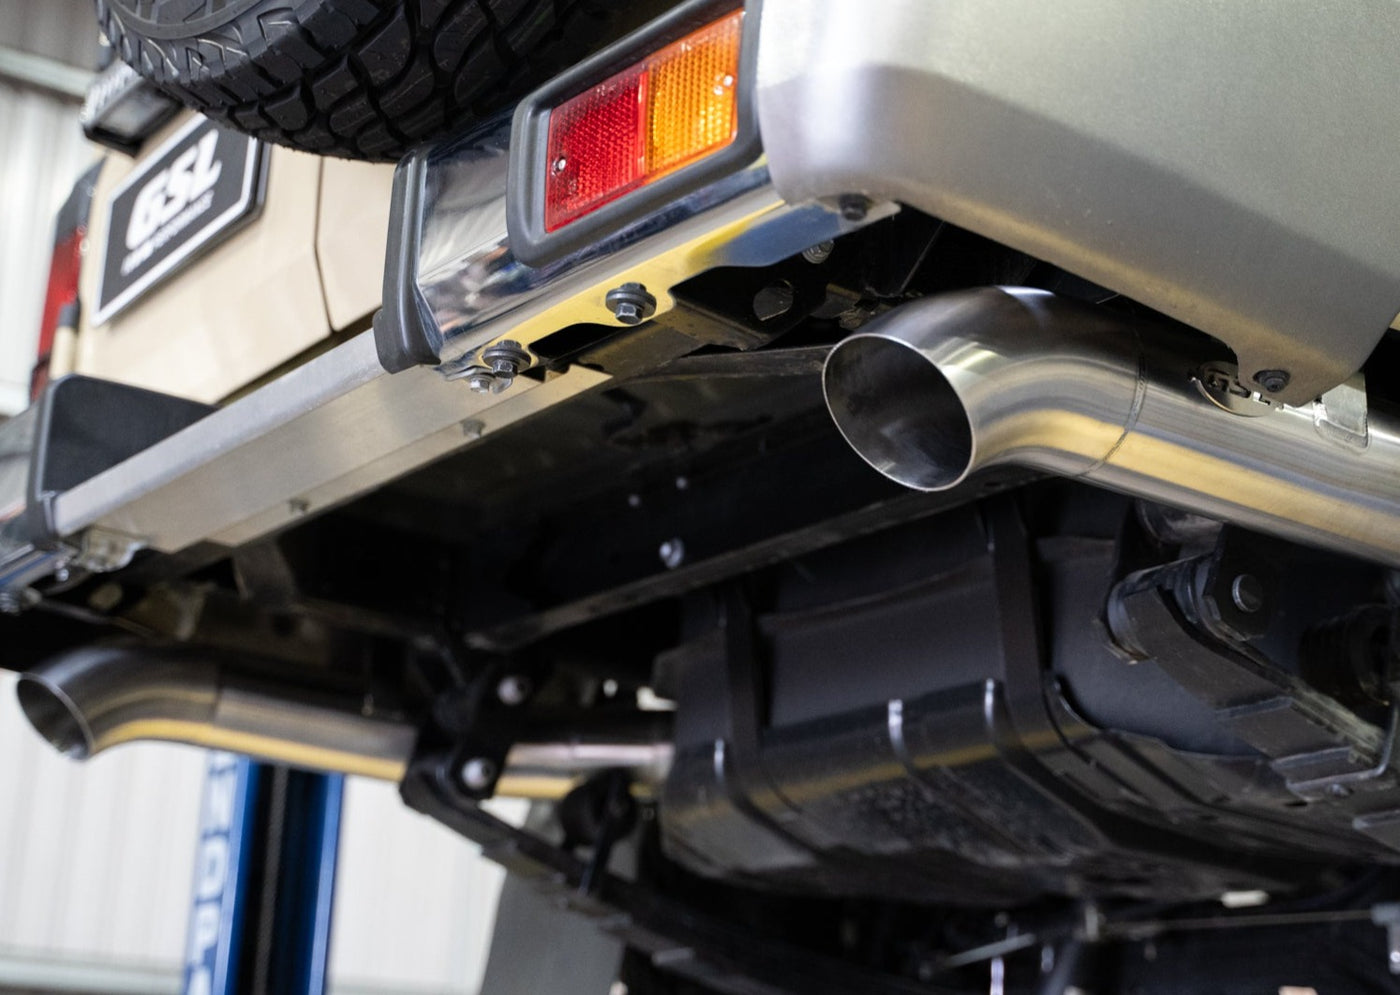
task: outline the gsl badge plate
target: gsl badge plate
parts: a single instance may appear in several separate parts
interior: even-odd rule
[[[110,197],[94,325],[106,322],[184,264],[253,217],[261,205],[263,146],[259,141],[216,126],[200,116],[183,127],[122,182]]]

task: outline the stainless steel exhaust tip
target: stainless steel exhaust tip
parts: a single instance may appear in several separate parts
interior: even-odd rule
[[[1391,410],[1366,403],[1364,387],[1344,386],[1302,407],[1288,407],[1253,396],[1213,396],[1212,377],[1229,355],[1170,325],[1151,325],[1034,289],[984,288],[918,300],[893,310],[834,347],[823,370],[824,395],[837,427],[856,452],[877,470],[905,486],[931,492],[951,488],[986,466],[1012,464],[1068,476],[1282,537],[1400,566],[1400,421]]]

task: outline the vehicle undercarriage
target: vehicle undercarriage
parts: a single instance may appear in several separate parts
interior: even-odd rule
[[[94,465],[50,458],[12,561],[0,556],[0,638],[28,718],[61,751],[81,758],[134,738],[168,738],[399,782],[403,798],[630,947],[624,978],[631,992],[1272,992],[1393,990],[1400,962],[1400,404],[1391,287],[1373,256],[1323,237],[1347,219],[1288,200],[1275,217],[1191,179],[1187,152],[1147,158],[1128,120],[1112,142],[1089,140],[1078,92],[1060,107],[978,90],[947,68],[911,71],[888,31],[932,14],[876,3],[869,28],[817,83],[803,73],[799,5],[770,0],[757,9],[767,21],[757,116],[738,125],[741,154],[585,236],[547,231],[521,194],[546,164],[534,104],[404,160],[397,174],[383,308],[372,327],[213,412],[124,397],[102,403],[152,409],[149,437]],[[548,831],[518,829],[479,806],[494,795],[534,798]],[[893,143],[872,157],[870,135],[928,134],[938,108],[951,108],[947,143]],[[63,424],[68,382],[55,387],[35,433]],[[587,62],[540,101],[613,70]],[[790,110],[818,103],[841,142]],[[1110,179],[1094,190],[1073,181],[1089,163]],[[610,860],[620,847],[636,850],[626,874]],[[992,149],[969,166],[951,148]],[[1154,237],[1117,240],[1155,218]]]

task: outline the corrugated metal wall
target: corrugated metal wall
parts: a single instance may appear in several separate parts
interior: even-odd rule
[[[53,98],[0,83],[0,414],[12,414],[27,406],[29,379],[48,272],[56,212],[85,168],[96,158],[92,147],[84,140],[77,123],[76,107]]]
[[[15,702],[13,674],[0,675],[0,961],[15,963],[49,960],[177,970],[189,907],[204,753],[198,749],[143,744],[117,750],[80,765],[58,755],[32,731]]]
[[[0,415],[11,414],[27,406],[28,385],[47,276],[56,213],[78,177],[96,157],[96,151],[84,140],[77,122],[77,105],[45,94],[0,82]],[[90,67],[97,54],[97,33],[90,3],[80,0],[0,0],[0,45],[42,55],[75,66]]]
[[[14,701],[14,676],[0,672],[0,989],[42,988],[61,977],[79,990],[152,994],[178,989],[190,893],[204,765],[204,751],[161,745],[127,746],[80,765],[59,757],[31,731]],[[392,786],[352,780],[347,791],[331,955],[331,990],[338,995],[469,995],[479,988],[501,875],[462,840],[402,807]],[[81,138],[76,104],[0,82],[0,416],[25,408],[57,210],[97,151]],[[0,45],[37,53],[74,65],[86,65],[96,50],[90,0],[0,0]]]
[[[205,758],[203,750],[157,744],[126,745],[81,764],[60,757],[29,728],[14,699],[14,675],[0,672],[0,990],[23,981],[38,989],[46,978],[76,978],[75,968],[86,967],[97,991],[170,992],[177,988],[189,907]],[[332,937],[330,974],[332,995],[469,995],[479,990],[502,872],[462,839],[403,806],[393,785],[352,779],[347,786]],[[524,806],[507,804],[504,813],[523,819]]]
[[[354,779],[347,786],[332,937],[330,978],[332,995],[367,995],[372,992],[409,995],[470,995],[480,988],[503,871],[481,858],[477,849],[438,824],[404,807],[394,785]],[[497,802],[496,813],[523,822],[526,804]]]

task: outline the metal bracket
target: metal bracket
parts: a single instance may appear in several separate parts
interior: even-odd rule
[[[540,889],[554,896],[560,909],[581,916],[680,975],[702,982],[709,988],[734,995],[838,995],[856,991],[878,995],[955,995],[952,989],[884,973],[807,948],[799,948],[747,926],[717,918],[600,868],[586,895],[579,890],[588,872],[588,862],[481,810],[462,790],[449,755],[425,755],[414,761],[400,788],[404,803],[481,846],[484,856],[533,881]]]
[[[136,553],[145,547],[144,540],[99,526],[93,526],[83,532],[79,541],[79,547],[72,561],[74,565],[99,573],[113,572],[124,568],[129,565]]]
[[[1240,379],[1237,364],[1221,361],[1205,364],[1192,378],[1202,396],[1223,410],[1244,417],[1258,417],[1269,414],[1283,405],[1267,398],[1263,394],[1244,385]]]
[[[1368,406],[1364,374],[1358,373],[1344,383],[1322,394],[1314,408],[1314,422],[1319,435],[1325,439],[1353,449],[1365,449],[1369,443]]]
[[[1286,782],[1289,790],[1302,797],[1315,796],[1320,793],[1332,791],[1335,786],[1345,786],[1377,780],[1385,775],[1390,768],[1400,723],[1400,703],[1392,705],[1386,733],[1377,762],[1373,767],[1358,771],[1350,771],[1298,781],[1290,780]]]
[[[1385,903],[1374,906],[1371,911],[1371,918],[1373,923],[1386,929],[1388,950],[1388,962],[1390,973],[1400,975],[1400,903]]]

